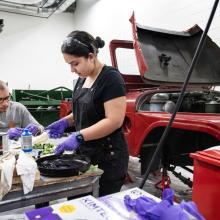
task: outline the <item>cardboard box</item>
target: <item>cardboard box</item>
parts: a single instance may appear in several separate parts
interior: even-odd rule
[[[31,220],[41,220],[45,219],[56,220],[71,220],[76,219],[91,220],[121,220],[122,218],[115,213],[115,212],[111,210],[94,197],[90,196],[86,196],[78,199],[76,199],[57,204],[51,206],[33,210],[25,212],[26,219]]]
[[[102,197],[99,198],[99,202],[100,201],[104,204],[110,209],[115,212],[119,217],[120,215],[120,219],[127,220],[140,220],[144,219],[137,215],[134,211],[128,211],[128,210],[124,204],[124,196],[127,195],[128,195],[132,198],[130,199],[135,199],[141,196],[148,196],[146,197],[151,198],[155,201],[160,203],[161,199],[154,196],[136,187],[121,192],[109,195]],[[186,212],[185,212],[188,216],[190,220],[195,220],[198,218],[193,217],[193,216]]]
[[[135,199],[141,196],[146,196],[153,199],[158,202],[160,201],[160,199],[140,189],[136,187],[121,192],[109,195],[102,197],[99,198],[99,202],[100,201],[103,203],[110,209],[119,215],[121,219],[138,220],[142,219],[133,211],[128,211],[125,205],[124,204],[124,196],[127,195],[128,195],[132,198],[130,199]]]

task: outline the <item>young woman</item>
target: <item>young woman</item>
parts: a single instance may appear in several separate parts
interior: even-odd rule
[[[47,127],[50,137],[54,138],[61,137],[65,129],[70,126],[75,125],[76,131],[55,149],[55,153],[59,154],[66,150],[76,150],[81,153],[90,157],[93,165],[97,164],[104,172],[100,180],[100,188],[99,195],[102,196],[120,191],[126,175],[128,163],[128,151],[122,128],[126,107],[126,94],[124,82],[119,72],[115,69],[100,62],[97,57],[98,49],[104,47],[104,41],[99,37],[95,38],[88,33],[83,31],[74,31],[67,36],[61,48],[65,62],[70,65],[71,71],[79,76],[79,77],[73,92],[73,105],[72,114],[60,120],[55,122]]]

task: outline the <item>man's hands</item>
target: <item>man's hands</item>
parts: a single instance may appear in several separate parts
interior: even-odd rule
[[[14,128],[10,128],[7,133],[9,138],[9,139],[16,140],[20,137],[21,137],[21,135],[23,131],[23,129],[18,127]]]

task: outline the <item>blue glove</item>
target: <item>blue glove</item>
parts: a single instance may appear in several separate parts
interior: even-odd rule
[[[14,140],[19,138],[19,136],[20,138],[23,131],[23,129],[18,127],[14,128],[10,128],[7,133],[7,134],[9,138],[10,139]]]
[[[29,132],[31,132],[33,136],[35,136],[39,134],[40,134],[41,131],[38,125],[34,124],[30,124],[25,128],[29,130]]]
[[[58,138],[62,137],[63,133],[64,133],[65,129],[69,127],[68,120],[66,118],[62,118],[64,119],[61,119],[49,125],[46,129],[47,131],[48,129],[48,134],[50,138]]]
[[[76,150],[79,146],[80,144],[76,138],[76,132],[75,132],[63,142],[61,143],[56,147],[54,151],[55,155],[61,154],[62,153],[66,150],[67,151],[72,151]]]

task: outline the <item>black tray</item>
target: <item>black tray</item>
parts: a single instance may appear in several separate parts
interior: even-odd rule
[[[47,156],[37,159],[37,164],[41,175],[53,177],[67,177],[77,175],[80,173],[86,172],[89,169],[90,165],[90,159],[87,157],[83,155],[77,155],[73,154],[67,155],[69,154],[65,154],[61,155],[53,155]]]

